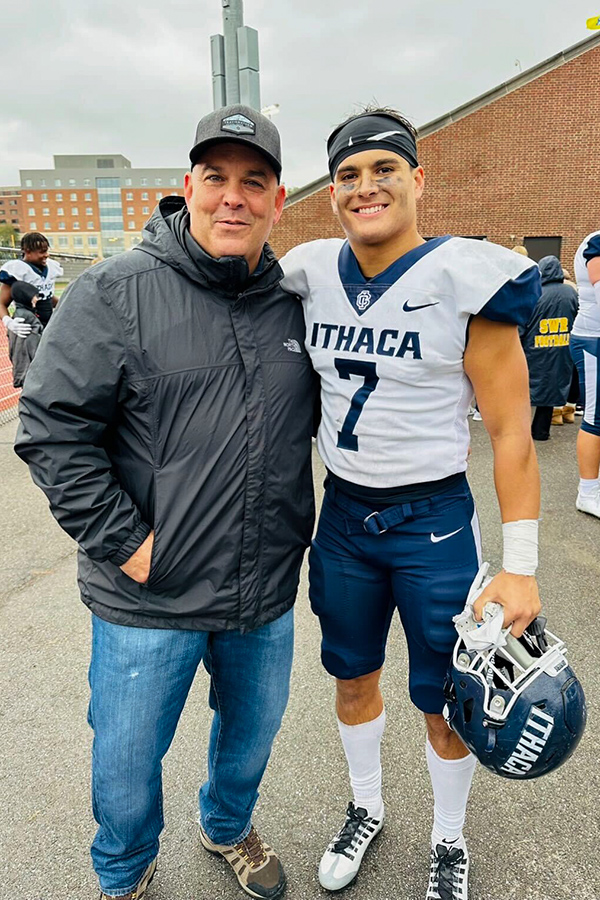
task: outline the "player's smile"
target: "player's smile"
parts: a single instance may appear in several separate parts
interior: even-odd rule
[[[362,207],[358,207],[352,210],[353,213],[361,217],[372,217],[377,215],[387,209],[388,204],[378,204],[374,205]]]

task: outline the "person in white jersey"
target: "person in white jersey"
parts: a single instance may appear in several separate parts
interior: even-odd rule
[[[22,258],[6,261],[0,269],[0,316],[7,331],[14,333],[17,337],[27,337],[31,331],[31,326],[20,317],[12,318],[7,311],[12,301],[11,286],[18,281],[23,281],[37,288],[38,301],[36,308],[36,314],[44,328],[49,322],[53,309],[58,304],[58,299],[55,295],[55,282],[63,273],[62,267],[55,261],[49,258],[49,241],[42,233],[30,232],[21,237]]]
[[[600,352],[600,230],[589,234],[580,245],[574,258],[574,269],[579,295],[579,310],[573,326],[570,345],[572,358],[577,369],[585,410],[577,441],[577,454],[580,479],[576,505],[577,509],[600,518],[600,368],[599,364]]]
[[[348,239],[320,240],[296,247],[283,258],[284,286],[303,300],[307,327],[306,346],[321,380],[322,417],[317,445],[328,471],[323,509],[310,556],[310,599],[322,627],[322,664],[336,678],[338,722],[354,795],[342,827],[324,853],[319,870],[320,885],[335,892],[355,879],[365,851],[385,821],[379,749],[386,719],[379,682],[393,609],[398,609],[408,644],[410,696],[426,717],[426,756],[435,796],[427,900],[467,900],[469,859],[462,831],[475,760],[443,720],[443,683],[456,636],[452,617],[461,611],[481,560],[478,521],[465,475],[469,443],[467,415],[474,391],[493,445],[495,478],[504,531],[504,565],[475,606],[478,617],[487,601],[501,602],[514,634],[520,635],[541,609],[536,581],[539,475],[531,438],[528,375],[517,326],[526,322],[541,292],[538,266],[510,250],[484,242],[447,236],[424,241],[417,228],[416,207],[424,188],[424,172],[418,161],[414,128],[395,111],[382,109],[353,116],[334,131],[328,141],[332,205]]]

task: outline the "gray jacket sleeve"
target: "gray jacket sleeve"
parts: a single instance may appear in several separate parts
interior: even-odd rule
[[[20,402],[20,422],[15,445],[16,452],[29,466],[33,480],[46,494],[53,514],[61,526],[92,559],[121,565],[133,554],[150,532],[139,511],[117,480],[103,444],[104,432],[116,417],[120,394],[126,387],[126,347],[121,325],[109,301],[98,288],[97,278],[91,274],[82,276],[66,292],[46,329],[38,351],[30,367]]]

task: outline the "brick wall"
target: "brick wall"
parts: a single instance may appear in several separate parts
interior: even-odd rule
[[[426,175],[426,189],[419,211],[419,230],[425,237],[446,233],[483,237],[506,246],[522,242],[524,237],[562,236],[562,262],[571,270],[575,249],[586,234],[600,227],[600,102],[596,94],[600,78],[600,47],[595,48],[419,141],[419,158]],[[343,234],[331,212],[328,187],[287,208],[270,241],[279,255],[301,242]]]

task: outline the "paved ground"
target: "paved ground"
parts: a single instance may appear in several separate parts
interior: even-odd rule
[[[89,807],[88,771],[91,736],[86,721],[89,616],[76,595],[74,546],[51,519],[44,497],[31,483],[26,469],[12,451],[15,423],[0,427],[0,462],[3,488],[0,515],[5,550],[0,565],[0,900],[83,900],[97,896],[87,848],[95,829]],[[599,727],[597,711],[599,646],[600,522],[575,512],[575,426],[552,429],[552,441],[538,446],[543,479],[543,514],[540,585],[552,627],[570,643],[570,657],[587,690],[590,725],[577,754],[563,769],[535,782],[515,784],[479,771],[474,784],[467,829],[473,859],[471,900],[600,900],[598,845],[600,820]],[[348,798],[345,768],[334,722],[331,685],[318,661],[318,630],[307,605],[305,578],[298,603],[297,651],[290,705],[265,778],[255,820],[260,830],[280,852],[289,876],[288,900],[315,900],[326,897],[316,879],[316,863],[329,837],[338,826]],[[347,900],[423,900],[427,873],[431,799],[423,752],[424,736],[419,715],[410,707],[405,682],[405,650],[398,626],[393,629],[384,681],[388,720],[383,752],[388,820],[377,846],[366,859],[358,883],[343,894]],[[199,846],[195,823],[196,791],[205,774],[205,752],[209,722],[206,703],[207,679],[201,672],[190,697],[173,746],[165,761],[165,829],[158,874],[147,900],[215,900],[242,897],[225,863],[206,854]],[[482,423],[474,423],[471,479],[482,519],[485,552],[494,567],[499,565],[500,525],[493,496],[490,445]]]

